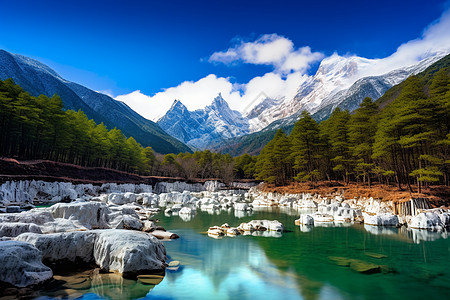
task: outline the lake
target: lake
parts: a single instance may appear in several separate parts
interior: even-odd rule
[[[176,270],[168,270],[163,280],[158,285],[148,285],[113,274],[90,275],[86,272],[61,278],[69,282],[50,291],[42,291],[43,298],[68,295],[82,299],[124,298],[173,299],[425,299],[450,298],[450,241],[446,234],[402,228],[382,228],[360,225],[349,225],[337,227],[302,227],[293,225],[299,214],[298,210],[276,208],[256,210],[250,215],[238,212],[236,217],[233,210],[212,213],[198,211],[192,220],[184,220],[178,216],[166,217],[162,212],[154,218],[160,219],[159,224],[179,235],[179,239],[165,242],[169,259],[179,261],[181,266]],[[259,233],[269,236],[241,236],[216,239],[206,236],[208,227],[225,223],[235,226],[253,219],[279,220],[288,231],[278,235],[271,232]]]

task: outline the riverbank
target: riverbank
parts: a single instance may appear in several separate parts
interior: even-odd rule
[[[337,181],[321,181],[315,184],[295,182],[285,186],[278,186],[265,184],[260,187],[261,191],[268,193],[289,194],[300,194],[304,193],[315,194],[325,197],[333,197],[338,195],[347,199],[360,198],[371,198],[378,199],[382,201],[401,202],[410,201],[410,199],[426,199],[433,207],[450,206],[450,187],[441,185],[437,186],[431,186],[427,188],[423,188],[422,193],[410,193],[405,185],[401,191],[397,186],[375,183],[370,187],[367,185],[352,183],[347,184]],[[418,190],[416,186],[412,186],[414,191]]]
[[[204,183],[168,182],[159,182],[155,184],[105,183],[101,185],[85,184],[74,184],[69,182],[11,181],[0,185],[0,210],[7,213],[0,213],[0,259],[5,267],[1,281],[11,286],[22,287],[46,284],[52,280],[54,265],[83,262],[106,272],[117,272],[127,277],[145,275],[170,267],[171,260],[165,256],[165,243],[161,244],[156,238],[166,239],[177,237],[171,233],[163,231],[161,225],[170,230],[174,230],[173,222],[196,222],[199,215],[208,214],[208,219],[201,227],[202,233],[212,226],[229,222],[244,235],[265,238],[281,237],[284,232],[281,228],[295,225],[271,220],[270,217],[283,218],[285,214],[294,217],[300,231],[307,233],[315,227],[345,227],[364,223],[366,230],[379,234],[400,226],[415,234],[417,241],[446,237],[450,224],[450,212],[445,208],[431,209],[426,201],[411,200],[400,208],[395,202],[363,197],[348,198],[340,194],[330,196],[313,193],[281,193],[267,192],[264,186],[255,186],[248,189],[223,190],[223,183],[211,180]],[[20,261],[9,260],[15,256],[27,259],[40,268],[29,270],[38,273],[30,278],[21,276],[12,277],[22,266]],[[140,256],[133,255],[138,261],[145,260],[149,262],[142,270],[136,260],[121,260],[137,250]],[[231,215],[234,217],[219,223],[221,214]],[[54,204],[50,207],[29,209],[38,204]],[[228,235],[227,229],[227,236],[235,237],[238,232]],[[278,211],[273,215],[264,215],[273,211]],[[166,221],[162,224],[160,220],[164,216]],[[115,249],[118,251],[107,251],[103,249]],[[122,263],[112,264],[116,259]],[[294,223],[293,217],[289,222]]]

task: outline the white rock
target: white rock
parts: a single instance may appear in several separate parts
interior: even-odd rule
[[[155,230],[156,228],[156,226],[154,222],[152,221],[144,221],[142,231],[146,232],[150,232]]]
[[[48,280],[53,276],[52,270],[48,266],[43,265],[41,253],[36,247],[28,243],[17,241],[0,241],[0,264],[1,268],[0,277],[0,282],[5,282],[13,285],[17,287],[26,287],[26,286],[39,284]]]
[[[254,231],[255,229],[252,224],[248,223],[241,223],[238,227],[239,230],[244,231]]]
[[[42,233],[41,228],[37,225],[30,223],[0,223],[0,237],[15,237],[23,233],[28,232],[38,233]]]
[[[158,239],[151,235],[143,232],[120,230],[104,230],[98,232],[94,248],[94,255],[95,261],[100,268],[108,272],[116,271],[120,273],[136,273],[142,271],[161,270],[165,268],[166,251],[164,246]]]
[[[31,243],[42,252],[42,258],[47,261],[54,263],[60,263],[65,261],[72,262],[83,261],[81,262],[90,263],[93,259],[93,250],[95,238],[95,233],[91,231],[80,231],[76,232],[70,232],[47,234],[24,233],[18,236],[15,240]]]
[[[295,206],[298,206],[296,207],[304,209],[311,208],[317,208],[318,206],[316,202],[311,199],[302,199],[297,202]]]
[[[252,226],[256,230],[260,230],[264,231],[266,230],[283,232],[283,227],[282,223],[276,220],[253,220],[248,223],[248,224]]]
[[[207,232],[209,236],[210,235],[217,236],[223,236],[224,234],[224,232],[220,227],[216,226],[212,226],[214,227],[210,227]]]
[[[247,211],[249,207],[247,204],[248,203],[234,203],[234,209],[240,211]]]
[[[450,227],[450,212],[444,212],[440,214],[439,213],[439,218],[440,218],[442,223],[444,227]]]
[[[45,234],[52,233],[66,232],[75,231],[79,231],[88,230],[88,228],[87,228],[76,221],[61,218],[57,218],[53,221],[44,223],[44,224],[40,226],[41,231]]]
[[[393,214],[387,213],[378,214],[374,215],[370,215],[365,213],[363,213],[364,219],[364,224],[372,225],[377,226],[397,226],[399,225],[399,221],[398,216]]]
[[[125,200],[124,195],[123,193],[110,193],[108,197],[108,203],[112,204],[121,205],[127,203]]]
[[[296,220],[296,223],[303,225],[314,225],[314,219],[311,215],[307,214],[302,214],[298,220]]]
[[[413,217],[409,226],[412,228],[421,229],[433,230],[438,231],[442,230],[446,227],[445,226],[441,219],[439,215],[433,212],[424,212],[426,213],[421,213]]]
[[[48,211],[37,209],[33,209],[26,212],[16,213],[12,213],[0,214],[0,223],[13,223],[11,222],[20,223],[32,223],[37,225],[41,225],[47,222],[54,221],[52,214]]]
[[[17,237],[16,240],[30,242],[42,251],[43,259],[51,262],[62,263],[65,261],[75,262],[80,261],[88,263],[94,262],[103,270],[108,272],[131,273],[164,269],[165,265],[165,250],[164,245],[153,236],[147,233],[134,231],[114,229],[107,230],[96,230],[80,232],[59,233],[42,235],[29,233],[25,233]]]
[[[314,225],[317,226],[324,223],[333,224],[334,218],[332,215],[320,213],[315,213],[317,214],[313,214],[312,216],[314,220]]]
[[[190,215],[195,214],[195,210],[192,209],[188,207],[184,207],[179,211],[179,215]]]
[[[59,203],[52,206],[50,208],[51,213],[54,218],[61,218],[68,219],[73,221],[75,220],[79,223],[85,227],[89,229],[98,228],[109,228],[107,221],[107,216],[110,212],[104,203],[98,202],[74,202],[70,203]]]
[[[240,234],[239,230],[237,228],[231,227],[233,228],[228,228],[226,232],[228,236],[235,236]]]

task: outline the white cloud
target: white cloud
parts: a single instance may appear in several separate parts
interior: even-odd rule
[[[428,26],[423,32],[422,37],[406,42],[398,47],[395,53],[385,58],[379,59],[375,59],[373,64],[370,64],[370,67],[363,71],[368,75],[380,75],[395,69],[416,64],[418,62],[423,59],[438,53],[445,54],[450,52],[450,10],[446,10],[440,18]]]
[[[234,47],[224,51],[213,53],[208,60],[211,62],[218,62],[228,64],[239,61],[246,63],[270,65],[274,66],[275,72],[284,74],[292,72],[306,72],[311,64],[316,62],[323,58],[323,54],[319,52],[311,52],[310,47],[303,47],[296,50],[292,41],[276,34],[267,34],[252,42],[242,42]]]
[[[219,77],[213,74],[211,74],[197,81],[186,81],[175,87],[169,88],[152,96],[143,95],[139,90],[128,94],[115,97],[116,99],[125,103],[137,112],[146,118],[156,121],[164,115],[170,107],[175,99],[179,100],[190,110],[202,108],[210,104],[213,99],[221,92],[227,101],[231,101],[235,98],[239,98],[239,92],[234,89],[233,85],[227,78]]]
[[[117,96],[116,99],[124,102],[140,114],[149,119],[156,121],[165,114],[175,99],[180,100],[190,110],[202,108],[209,104],[220,92],[231,108],[242,111],[262,92],[268,96],[274,98],[284,97],[289,100],[294,96],[302,82],[310,78],[305,73],[311,64],[323,58],[323,54],[311,51],[310,47],[303,47],[296,50],[291,40],[275,34],[265,35],[253,42],[242,42],[238,45],[225,51],[213,53],[208,61],[228,64],[241,61],[246,63],[272,65],[275,71],[258,76],[246,83],[236,84],[231,83],[229,79],[211,74],[197,81],[186,81],[175,87],[168,88],[152,96],[143,95],[139,90],[126,95]],[[357,74],[354,78],[369,75],[380,75],[401,67],[412,65],[424,58],[439,51],[450,52],[450,11],[447,11],[435,22],[426,28],[421,37],[403,44],[391,55],[385,58],[369,59],[359,58]],[[339,59],[339,55],[334,54],[326,58],[328,62],[334,59]]]

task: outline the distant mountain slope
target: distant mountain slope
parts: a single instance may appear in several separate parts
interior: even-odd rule
[[[249,126],[248,122],[239,112],[232,110],[220,94],[213,100],[211,105],[207,106],[203,109],[196,110],[191,112],[178,100],[175,100],[172,106],[169,110],[157,123],[168,133],[187,144],[196,148],[203,149],[207,147],[212,143],[226,139],[244,135],[249,133]]]
[[[403,82],[409,75],[416,74],[425,81],[429,81],[433,74],[438,70],[444,68],[450,68],[450,54],[438,60],[433,59],[434,63],[430,65],[430,61],[423,61],[417,65],[408,68],[396,70],[382,76],[375,76],[362,78],[353,84],[349,89],[337,94],[335,100],[331,103],[327,104],[327,100],[323,101],[324,105],[313,113],[313,117],[319,122],[328,118],[332,111],[337,107],[351,111],[357,108],[361,102],[366,97],[370,97],[376,101],[381,108],[394,100],[400,92],[403,86]],[[212,145],[211,149],[236,156],[246,153],[253,154],[258,154],[265,144],[272,139],[278,128],[282,128],[286,133],[290,133],[295,123],[299,118],[301,111],[297,111],[296,113],[286,118],[275,121],[261,131],[236,138],[231,139]],[[397,85],[393,85],[396,81]]]
[[[13,54],[0,49],[0,79],[4,80],[11,77],[16,83],[20,85],[33,96],[37,96],[41,94],[51,96],[56,93],[60,96],[64,104],[64,108],[84,111],[88,117],[93,119],[98,123],[102,122],[109,128],[117,127],[127,136],[132,136],[140,143],[144,146],[151,146],[155,151],[160,153],[181,152],[190,151],[190,148],[168,134],[155,123],[142,117],[123,103],[115,100],[108,96],[91,90],[78,84],[65,80],[49,67],[33,59],[21,55]]]

